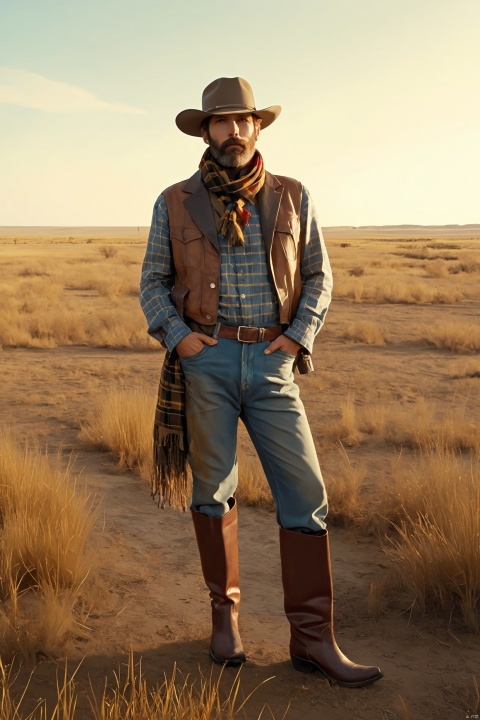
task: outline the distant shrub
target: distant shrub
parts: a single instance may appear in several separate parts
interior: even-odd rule
[[[98,248],[98,252],[102,255],[107,259],[114,257],[118,254],[118,248],[115,247],[110,245],[111,246],[102,246]]]
[[[348,271],[349,276],[359,277],[364,275],[365,271],[363,267],[359,266],[355,266]]]

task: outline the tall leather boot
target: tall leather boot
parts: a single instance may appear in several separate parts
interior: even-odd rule
[[[204,578],[210,592],[212,611],[212,631],[210,655],[214,662],[235,667],[240,666],[246,659],[238,629],[238,615],[240,599],[237,531],[238,527],[237,508],[233,498],[230,511],[221,518],[212,518],[192,510],[192,515]]]
[[[280,528],[280,545],[285,611],[291,626],[290,652],[293,665],[296,670],[307,673],[320,671],[331,683],[353,688],[362,687],[381,679],[383,675],[378,667],[358,665],[351,662],[339,649],[334,638],[333,619],[333,594],[328,534],[306,534]]]

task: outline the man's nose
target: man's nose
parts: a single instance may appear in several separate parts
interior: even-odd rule
[[[234,137],[239,136],[239,127],[236,121],[235,120],[231,120],[229,126],[229,135],[234,136]]]

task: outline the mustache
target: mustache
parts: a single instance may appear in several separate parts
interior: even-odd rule
[[[225,141],[224,141],[220,147],[221,152],[231,146],[240,146],[244,149],[246,149],[246,144],[243,140],[239,139],[230,138]]]

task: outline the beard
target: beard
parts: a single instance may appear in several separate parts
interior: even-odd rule
[[[249,140],[236,139],[230,138],[220,144],[215,142],[208,132],[209,146],[211,154],[216,161],[225,168],[239,168],[245,166],[252,158],[255,152],[256,139],[253,135]]]

